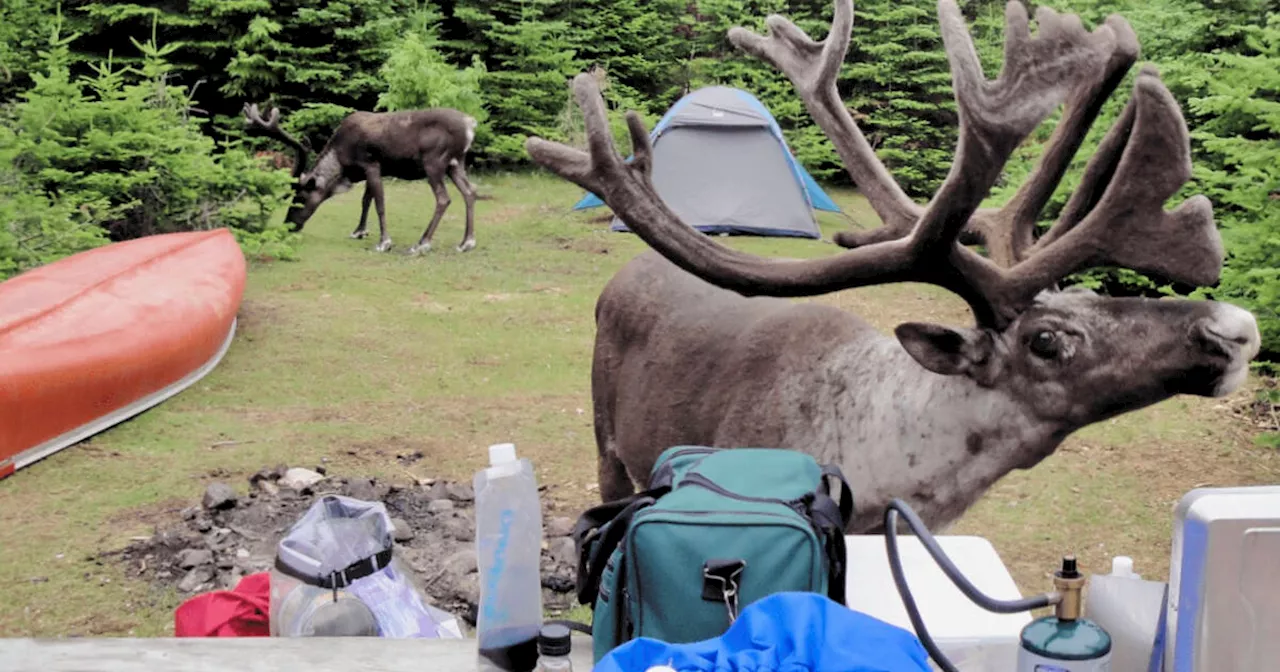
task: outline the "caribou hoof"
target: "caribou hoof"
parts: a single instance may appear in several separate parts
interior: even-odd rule
[[[455,248],[459,252],[465,252],[474,249],[476,245],[475,239],[466,239],[460,244]]]
[[[416,256],[431,250],[431,244],[429,243],[421,243],[410,248],[406,253],[410,256]]]
[[[374,249],[378,252],[385,252],[391,249],[392,245],[392,241],[388,239],[379,243]]]
[[[353,232],[348,236],[352,239],[360,240],[366,238],[369,233],[365,230],[357,230]]]

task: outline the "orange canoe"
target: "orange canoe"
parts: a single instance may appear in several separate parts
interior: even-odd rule
[[[215,366],[231,344],[246,277],[244,256],[229,229],[158,235],[104,246],[56,261],[0,283],[0,479],[44,457],[106,429],[161,402],[196,382]]]

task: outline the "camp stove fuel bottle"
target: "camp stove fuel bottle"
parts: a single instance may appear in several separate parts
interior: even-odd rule
[[[1085,579],[1078,570],[1075,556],[1065,556],[1060,571],[1055,572],[1054,584],[1061,597],[1055,608],[1055,614],[1035,620],[1022,629],[1017,672],[1110,672],[1111,638],[1105,630],[1093,622],[1082,617],[1082,591]]]

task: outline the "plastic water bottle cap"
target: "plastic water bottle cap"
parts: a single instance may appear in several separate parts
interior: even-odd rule
[[[490,466],[496,466],[501,464],[512,463],[516,461],[516,456],[515,445],[511,443],[492,444],[489,449]]]
[[[1130,576],[1134,574],[1133,569],[1133,559],[1128,556],[1114,556],[1112,564],[1112,574],[1122,576]]]

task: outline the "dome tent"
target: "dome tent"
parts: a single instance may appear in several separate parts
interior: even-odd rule
[[[668,207],[688,224],[705,233],[721,233],[814,238],[821,238],[813,210],[841,211],[791,154],[776,120],[755,97],[743,90],[713,85],[690,92],[671,107],[649,134],[653,147],[652,183]],[[605,205],[596,195],[588,193],[572,209],[579,210]],[[615,216],[610,227],[616,231],[628,231],[624,223]]]

